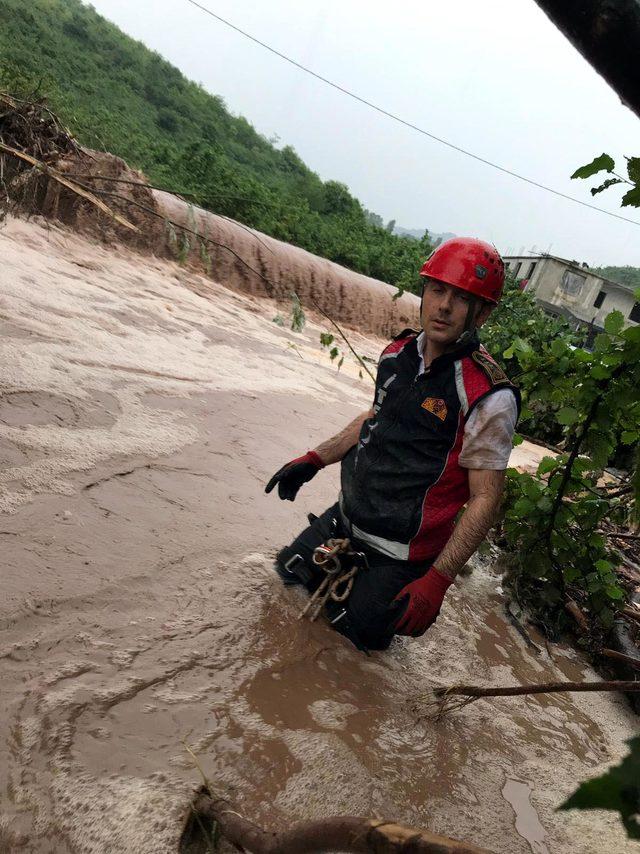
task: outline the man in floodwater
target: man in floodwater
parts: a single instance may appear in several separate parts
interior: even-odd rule
[[[504,263],[493,245],[471,238],[454,238],[440,245],[422,266],[423,291],[421,309],[422,331],[405,330],[388,345],[379,359],[374,404],[334,437],[282,467],[267,484],[266,493],[278,485],[279,498],[293,501],[300,487],[324,467],[341,461],[341,491],[338,502],[318,517],[289,545],[279,552],[275,567],[285,584],[303,583],[312,592],[326,573],[311,560],[315,548],[330,538],[349,537],[353,548],[364,553],[368,567],[357,574],[346,602],[327,601],[326,612],[331,624],[361,649],[386,649],[394,634],[421,636],[435,621],[449,585],[486,536],[499,510],[519,407],[519,393],[479,342],[477,333],[501,297],[504,283]]]

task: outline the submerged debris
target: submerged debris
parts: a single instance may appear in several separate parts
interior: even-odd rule
[[[234,809],[227,800],[214,798],[206,787],[202,787],[196,794],[189,808],[179,848],[180,854],[197,854],[217,850],[217,831],[240,851],[248,850],[256,854],[303,854],[307,852],[386,852],[390,854],[489,854],[484,849],[427,831],[409,827],[391,821],[348,816],[337,816],[297,822],[281,830],[267,831],[254,824]]]
[[[129,238],[140,234],[143,220],[147,242],[153,242],[154,232],[148,221],[152,217],[136,217],[128,210],[132,204],[148,206],[152,214],[155,210],[151,192],[138,174],[129,169],[120,158],[83,148],[43,100],[32,101],[0,92],[0,221],[10,212],[31,215],[39,214],[71,224],[78,225],[84,230],[105,238]],[[102,186],[98,180],[110,181],[115,175],[135,179],[121,193],[113,194]]]
[[[436,688],[419,698],[418,703],[422,702],[421,716],[434,718],[438,720],[448,713],[458,710],[482,698],[495,697],[504,697],[569,692],[640,692],[640,681],[618,681],[586,682],[559,682],[499,687],[488,687],[464,685]]]

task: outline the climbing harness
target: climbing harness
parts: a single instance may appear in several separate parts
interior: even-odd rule
[[[300,619],[307,615],[311,621],[315,620],[329,600],[339,603],[346,601],[352,590],[355,577],[359,569],[368,567],[366,556],[361,552],[353,551],[349,538],[332,538],[315,548],[312,558],[314,564],[323,569],[326,575],[297,618]]]

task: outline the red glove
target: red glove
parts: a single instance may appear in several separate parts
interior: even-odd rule
[[[324,465],[319,455],[314,451],[309,451],[304,455],[291,461],[276,472],[265,487],[265,492],[270,493],[277,483],[280,499],[293,501],[302,485],[312,479]]]
[[[395,629],[396,633],[415,637],[420,636],[435,622],[440,610],[445,595],[453,580],[445,576],[432,566],[425,575],[406,585],[394,600],[394,602],[406,602],[406,607],[395,623]]]

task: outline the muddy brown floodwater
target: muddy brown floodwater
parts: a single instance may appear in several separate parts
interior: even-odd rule
[[[498,569],[480,562],[455,585],[433,630],[417,641],[397,640],[388,652],[363,657],[324,624],[299,621],[300,593],[284,590],[270,568],[273,552],[304,524],[306,512],[323,510],[336,496],[337,470],[323,471],[292,505],[263,494],[265,479],[282,463],[333,432],[369,404],[370,387],[348,360],[339,374],[318,345],[320,326],[310,322],[299,335],[274,324],[275,303],[229,290],[173,264],[100,247],[62,230],[12,219],[0,233],[0,542],[3,592],[0,609],[0,850],[22,852],[175,852],[185,804],[200,780],[186,745],[192,749],[215,790],[232,798],[251,819],[267,824],[345,812],[388,817],[474,842],[496,852],[635,852],[614,813],[556,813],[556,806],[583,780],[621,757],[638,724],[622,697],[576,695],[482,701],[436,724],[419,718],[419,698],[430,686],[472,681],[487,684],[597,677],[569,648],[533,654],[506,620]],[[353,333],[359,351],[375,356],[383,341]]]

